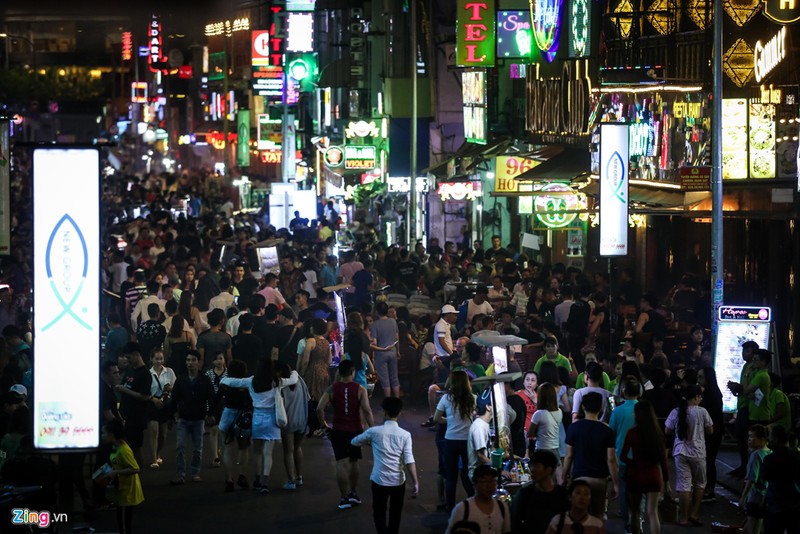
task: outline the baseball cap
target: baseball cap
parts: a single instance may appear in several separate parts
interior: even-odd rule
[[[458,312],[453,306],[448,304],[449,305],[444,305],[441,309],[441,313],[442,315],[447,314],[457,314]]]
[[[27,396],[27,389],[24,385],[20,384],[14,384],[9,390],[9,392],[13,392],[24,396]]]

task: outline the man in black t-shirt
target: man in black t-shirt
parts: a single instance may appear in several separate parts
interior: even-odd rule
[[[576,299],[572,304],[569,310],[569,314],[565,324],[565,330],[567,334],[567,345],[570,355],[575,361],[579,371],[584,371],[584,363],[581,351],[582,347],[585,345],[591,313],[591,308],[588,302],[588,293],[586,289],[582,288],[577,288]]]
[[[253,330],[255,319],[252,314],[246,313],[240,317],[238,334],[233,339],[232,354],[234,359],[242,360],[247,364],[248,372],[252,374],[255,372],[257,361],[263,353],[263,346],[260,338],[253,334]]]
[[[400,251],[400,262],[394,268],[389,277],[394,285],[403,286],[399,289],[408,293],[413,293],[416,288],[419,269],[417,264],[410,260],[408,248]]]
[[[115,386],[115,391],[120,395],[120,414],[125,421],[125,438],[132,450],[137,461],[141,464],[141,452],[147,420],[148,405],[152,402],[158,409],[163,406],[161,399],[151,396],[151,386],[152,376],[141,355],[141,349],[138,343],[129,343],[122,351],[119,357],[120,360],[127,360],[124,365],[127,370],[120,385]]]
[[[511,506],[512,531],[536,534],[544,534],[553,516],[559,515],[568,509],[569,498],[566,487],[554,484],[553,480],[558,460],[552,452],[544,450],[539,450],[532,453],[530,460],[532,483],[522,486],[513,498]]]
[[[263,317],[256,317],[253,333],[260,338],[262,345],[262,355],[270,358],[274,360],[277,359],[277,354],[273,354],[273,349],[280,349],[278,334],[281,326],[277,323],[278,315],[278,309],[276,305],[270,304],[265,308]]]
[[[147,312],[149,319],[141,324],[137,329],[136,334],[136,339],[140,346],[141,352],[144,359],[149,360],[154,350],[161,347],[165,340],[167,332],[160,320],[161,310],[157,303],[150,303],[147,308]]]

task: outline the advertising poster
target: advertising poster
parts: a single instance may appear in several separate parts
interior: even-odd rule
[[[250,166],[250,110],[239,110],[237,114],[237,165],[240,167],[246,167]]]
[[[34,391],[33,414],[35,447],[43,449],[77,449],[98,447],[99,441],[100,291],[99,188],[100,172],[99,152],[95,149],[37,148],[33,154],[34,282],[34,307],[37,311],[34,324]]]
[[[628,208],[629,136],[628,124],[617,124],[605,123],[601,125],[600,146],[600,256],[623,256],[628,254]]]
[[[498,382],[493,385],[494,401],[496,403],[495,412],[496,420],[494,421],[495,429],[499,438],[499,446],[506,451],[512,450],[511,441],[510,430],[505,389],[505,383]],[[491,348],[496,375],[508,371],[507,356],[507,349],[503,346],[495,346]]]
[[[728,413],[735,413],[737,409],[737,399],[726,386],[729,381],[739,382],[741,372],[744,362],[741,356],[741,345],[748,341],[754,341],[762,348],[767,348],[769,339],[771,312],[770,308],[764,307],[752,307],[720,306],[719,313],[717,348],[714,365],[717,376],[717,380],[723,395],[723,412]]]

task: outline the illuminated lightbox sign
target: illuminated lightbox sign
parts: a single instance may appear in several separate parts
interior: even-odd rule
[[[259,114],[257,126],[257,150],[263,150],[280,148],[282,141],[282,127],[280,119],[271,120],[268,114]]]
[[[290,12],[293,11],[307,11],[312,12],[315,10],[315,6],[316,0],[286,0],[286,10]]]
[[[629,128],[627,124],[617,124],[605,123],[601,125],[600,140],[600,256],[623,256],[628,254],[628,197],[629,147]]]
[[[34,308],[37,312],[34,324],[35,353],[33,374],[35,395],[33,399],[34,446],[43,449],[72,449],[97,447],[100,439],[99,421],[100,303],[100,267],[99,206],[100,166],[99,151],[91,149],[36,148],[33,155],[33,200]]]
[[[538,195],[534,197],[534,208],[536,215],[536,219],[548,228],[564,228],[571,224],[577,217],[578,213],[563,213],[565,212],[578,210],[585,207],[585,202],[582,203],[580,197],[568,186],[556,183],[551,183],[542,187],[541,191],[560,193],[564,194],[552,195]]]
[[[780,24],[788,25],[800,21],[800,3],[795,0],[764,0],[764,7],[763,11],[765,16],[769,19]]]
[[[568,14],[569,24],[568,55],[572,58],[576,58],[585,57],[590,55],[591,22],[591,4],[590,0],[570,0],[570,5]]]
[[[482,195],[481,182],[444,182],[439,184],[437,193],[443,201],[452,200],[458,201],[465,200],[474,200]]]
[[[531,20],[531,15],[529,11],[500,11],[497,15],[497,55],[502,58],[530,58],[532,52],[533,40],[533,32]]]
[[[495,27],[496,21],[495,0],[489,0],[477,1],[473,0],[458,0],[457,7],[457,28],[456,65],[464,67],[490,67],[495,66],[496,57],[495,42]]]
[[[748,307],[724,305],[719,308],[719,316],[716,353],[714,364],[718,383],[726,384],[730,381],[738,382],[744,362],[741,356],[741,345],[748,341],[754,341],[762,348],[768,346],[771,321],[771,309],[766,307]],[[723,397],[723,412],[728,413],[733,413],[737,411],[738,400],[728,388],[721,388]],[[766,396],[769,392],[762,392]]]
[[[486,71],[482,70],[466,71],[462,73],[462,93],[464,133],[466,141],[485,145],[487,139],[488,120],[486,86]]]
[[[282,101],[284,82],[283,67],[277,66],[252,66],[251,85],[253,90],[257,95],[266,97],[270,101]],[[290,82],[291,86],[287,96],[288,100],[288,104],[296,104],[299,99],[299,94],[298,81],[291,79]]]
[[[287,31],[286,52],[311,52],[314,48],[314,13],[294,12],[287,12]]]
[[[534,31],[533,33],[535,41],[544,58],[550,63],[554,60],[558,47],[559,33],[561,21],[562,0],[529,0]]]
[[[131,103],[146,103],[148,100],[148,86],[147,82],[131,82]]]
[[[377,149],[373,146],[367,146],[349,145],[344,147],[344,168],[346,169],[359,170],[357,169],[372,170],[377,166]]]
[[[266,30],[257,30],[251,32],[251,43],[252,65],[270,65],[271,54],[270,47],[270,32]]]

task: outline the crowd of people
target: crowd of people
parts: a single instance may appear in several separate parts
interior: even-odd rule
[[[707,330],[684,322],[705,301],[693,276],[683,276],[663,303],[637,288],[630,271],[622,270],[612,293],[607,274],[533,262],[495,235],[485,250],[481,243],[417,242],[413,248],[380,243],[373,225],[358,217],[345,228],[333,202],[320,202],[316,222],[295,216],[288,229],[271,227],[266,212],[234,213],[214,178],[188,170],[179,175],[135,180],[112,177],[104,184],[103,316],[107,323],[101,370],[101,420],[106,428],[96,467],[108,461],[129,496],[120,505],[120,531],[131,532],[132,508],[144,499],[137,472],[164,466],[165,436],[175,428],[174,485],[202,481],[203,448],[209,449],[225,473],[224,492],[251,487],[266,495],[274,488],[273,448],[282,443],[285,475],[281,488],[291,492],[304,484],[303,443],[305,439],[329,438],[333,449],[342,511],[362,502],[356,491],[361,445],[372,445],[375,466],[370,477],[378,532],[398,532],[407,471],[415,496],[419,489],[409,433],[396,424],[404,402],[427,402],[439,463],[436,487],[440,509],[451,515],[449,529],[559,533],[577,523],[588,533],[603,532],[608,499],[618,497],[627,532],[641,532],[644,516],[651,532],[660,533],[659,504],[675,485],[681,525],[698,525],[701,502],[713,500],[717,479],[715,459],[726,429],[720,387],[729,388],[740,400],[735,425],[746,485],[742,499],[751,532],[757,532],[766,507],[766,533],[790,517],[793,487],[767,454],[767,441],[796,463],[796,449],[786,447],[793,429],[789,403],[777,374],[767,372],[771,354],[747,341],[742,348],[746,364],[739,383],[717,384]],[[33,384],[30,312],[30,227],[23,215],[29,200],[28,162],[18,159],[13,255],[4,265],[0,290],[0,391],[5,391],[0,432],[7,462],[30,440],[30,415],[21,416]],[[492,398],[475,378],[496,375],[491,353],[472,340],[488,332],[514,335],[526,341],[509,353],[508,370],[522,376],[505,384],[510,425],[505,458],[529,459],[531,483],[518,491],[510,505],[493,500],[499,473],[492,468]],[[397,304],[379,290],[386,288],[400,299],[423,295],[441,305],[432,313]],[[279,267],[264,271],[256,250],[264,241],[277,248]],[[371,390],[382,392],[385,424],[376,427],[369,400]],[[86,505],[104,505],[103,478],[95,481]],[[674,484],[669,480],[668,456],[674,458]],[[469,498],[457,503],[459,480]],[[331,287],[342,284],[343,306]]]

